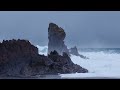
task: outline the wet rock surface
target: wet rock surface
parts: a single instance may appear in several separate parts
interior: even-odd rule
[[[73,63],[67,53],[63,53],[63,56],[58,54],[56,51],[51,52],[48,56],[40,55],[38,53],[38,48],[33,45],[27,40],[19,40],[21,39],[16,40],[12,39],[14,40],[7,40],[0,43],[0,77],[3,76],[27,76],[27,77],[31,76],[42,75],[51,74],[66,73],[73,73],[77,72],[82,73],[88,72],[88,70],[81,67],[80,66]]]
[[[61,55],[57,55],[59,54],[55,51],[54,51],[50,53],[51,54],[47,56],[55,63],[53,66],[53,67],[56,73],[57,72],[62,74],[69,73],[76,73],[76,72],[80,73],[84,73],[88,72],[88,70],[83,68],[82,67],[78,65],[73,63],[67,53],[63,52],[63,53],[62,57]]]

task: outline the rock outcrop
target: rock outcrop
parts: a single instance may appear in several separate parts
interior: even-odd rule
[[[76,72],[80,73],[84,73],[88,72],[88,70],[83,68],[82,67],[78,65],[73,63],[67,53],[65,53],[64,51],[62,56],[60,55],[55,51],[54,51],[49,54],[51,55],[48,55],[48,59],[49,57],[55,64],[53,66],[54,70],[53,68],[54,72],[65,74],[66,73],[76,73]]]
[[[63,56],[59,55],[56,51],[51,52],[48,56],[40,55],[38,53],[38,48],[32,45],[29,41],[25,40],[20,40],[21,39],[17,40],[7,40],[0,43],[0,76],[31,76],[47,74],[51,74],[66,73],[73,73],[78,72],[83,73],[88,72],[87,70],[81,67],[80,66],[73,63],[72,62],[69,56],[65,53],[63,53]]]
[[[65,52],[69,55],[69,50],[68,50],[66,45],[64,44],[64,40],[66,36],[66,34],[62,28],[57,26],[56,24],[52,23],[49,24],[48,33],[48,37],[49,41],[48,46],[48,54],[50,54],[50,52],[55,50],[59,53],[58,54],[62,55],[64,51]]]
[[[26,68],[27,66],[32,59],[32,58],[37,56],[38,54],[38,50],[35,46],[31,45],[31,43],[27,40],[19,40],[21,39],[16,40],[12,39],[14,40],[8,40],[4,41],[4,39],[2,43],[0,43],[0,75],[22,75],[22,73],[20,73],[24,70],[25,66]]]
[[[74,47],[69,49],[71,55],[72,54],[77,56],[81,56],[80,57],[85,59],[89,59],[89,58],[80,54],[79,53],[77,47],[76,46]]]

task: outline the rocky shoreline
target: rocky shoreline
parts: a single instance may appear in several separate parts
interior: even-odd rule
[[[38,48],[33,45],[27,40],[19,40],[21,39],[15,40],[17,39],[9,40],[2,40],[4,41],[0,43],[0,77],[6,77],[10,78],[14,76],[15,77],[31,77],[35,76],[35,79],[37,75],[58,75],[58,73],[62,74],[73,73],[87,73],[88,71],[87,69],[83,68],[79,65],[73,63],[69,55],[70,55],[69,51],[63,41],[66,35],[66,34],[63,29],[57,26],[56,24],[51,23],[49,24],[48,33],[49,35],[48,54],[47,56],[43,55],[39,55],[38,50]],[[57,45],[55,41],[59,42],[58,43]],[[57,41],[58,40],[60,41]]]
[[[0,77],[0,79],[62,79],[61,76],[57,75],[39,75],[35,76],[28,76],[30,77],[22,76],[6,76]]]
[[[119,77],[62,77],[59,75],[38,75],[36,76],[32,76],[28,77],[22,76],[6,76],[0,77],[0,79],[120,79]]]

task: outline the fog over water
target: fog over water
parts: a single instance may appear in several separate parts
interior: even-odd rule
[[[50,22],[56,23],[56,24],[64,29],[67,35],[65,39],[65,42],[67,46],[73,46],[75,45],[79,47],[83,47],[92,48],[90,47],[99,48],[107,48],[105,47],[112,48],[112,47],[119,48],[120,46],[120,12],[118,11],[0,11],[0,40],[5,39],[19,38],[23,39],[27,39],[31,41],[32,43],[44,46],[45,45],[47,45],[48,41],[48,26]]]

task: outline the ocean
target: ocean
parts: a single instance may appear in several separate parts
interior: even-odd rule
[[[111,53],[116,53],[120,54],[120,48],[80,48],[79,51],[82,52],[98,52]]]
[[[77,73],[65,74],[61,74],[59,75],[63,78],[96,78],[94,79],[99,78],[120,78],[120,67],[119,69],[120,65],[120,48],[80,48],[79,51],[79,53],[89,58],[90,59],[85,59],[78,57],[80,56],[71,55],[71,57],[70,57],[73,62],[74,63],[79,65],[87,69],[88,69],[89,72],[87,73]],[[37,45],[37,46],[39,50],[39,54],[42,54],[47,55],[47,48],[49,47],[45,46],[41,46]]]

